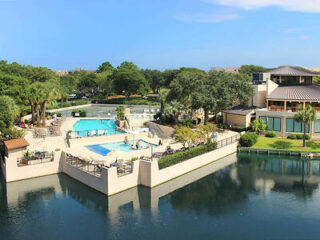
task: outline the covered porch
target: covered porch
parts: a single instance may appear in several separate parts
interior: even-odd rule
[[[267,101],[267,105],[268,111],[281,112],[297,112],[300,105],[306,106],[307,105],[311,104],[311,106],[318,112],[316,113],[320,113],[320,101],[296,101],[280,100],[276,100],[268,99]]]

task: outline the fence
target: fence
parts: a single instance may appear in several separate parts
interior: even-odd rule
[[[75,167],[81,170],[98,177],[101,177],[101,171],[103,164],[96,161],[90,161],[73,156],[70,154],[66,154],[66,162]]]
[[[123,164],[119,166],[117,166],[117,173],[119,177],[127,175],[132,173],[133,171],[133,162],[128,162],[127,164]]]
[[[236,135],[225,139],[223,139],[219,141],[217,141],[217,149],[227,146],[239,141],[241,135],[239,134]]]
[[[18,159],[18,167],[23,167],[23,166],[40,164],[44,163],[51,162],[54,160],[54,152],[48,153],[50,152],[40,152],[31,156],[25,157]]]
[[[125,133],[125,131],[119,129],[119,130],[114,129],[110,130],[104,129],[94,129],[90,130],[85,130],[73,131],[69,132],[68,137],[68,139],[77,138],[90,137],[101,136],[114,135],[118,134]]]

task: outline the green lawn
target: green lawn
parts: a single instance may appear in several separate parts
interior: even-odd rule
[[[297,151],[320,151],[320,141],[307,141],[307,148],[302,148],[302,140],[294,140],[278,138],[268,138],[260,135],[256,144],[251,147],[253,148],[274,149],[288,150]]]

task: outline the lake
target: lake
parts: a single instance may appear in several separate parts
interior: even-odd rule
[[[233,154],[223,159],[152,189],[139,187],[108,197],[86,186],[63,174],[54,175],[11,183],[6,186],[2,183],[0,187],[0,240],[23,239],[150,239],[311,239],[319,239],[320,205],[320,161],[303,161],[297,158],[247,154]]]

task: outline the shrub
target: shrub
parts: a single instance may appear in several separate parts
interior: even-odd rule
[[[191,127],[189,126],[193,125],[193,121],[189,118],[185,118],[187,119],[183,119],[182,123],[184,126]]]
[[[303,134],[296,134],[296,139],[302,140],[303,138]],[[310,140],[311,139],[310,134],[306,134],[306,140]]]
[[[58,114],[57,112],[57,117],[62,117],[62,113],[60,111]]]
[[[87,111],[85,110],[73,110],[72,112],[72,116],[75,117],[86,117],[87,115]],[[80,114],[77,114],[78,113]]]
[[[297,139],[297,134],[291,133],[286,137],[289,139]]]
[[[73,105],[69,102],[65,103],[63,103],[62,105],[62,109],[63,108],[71,107]]]
[[[117,114],[117,118],[120,122],[120,120],[124,120],[125,116],[125,112],[124,114],[125,109],[124,106],[117,106],[116,110]]]
[[[161,158],[158,161],[159,167],[160,169],[165,168],[170,166],[184,161],[195,157],[214,150],[216,149],[217,145],[216,143],[210,143],[212,144],[201,145],[197,147],[191,148],[184,151],[175,153]]]
[[[240,137],[240,145],[243,147],[251,147],[257,142],[258,136],[256,133],[252,132],[248,132],[244,134]]]
[[[247,130],[247,128],[242,126],[235,126],[231,127],[231,130],[237,132],[242,132]]]
[[[271,131],[270,131],[266,133],[265,136],[271,138],[275,138],[277,135],[275,132]]]

